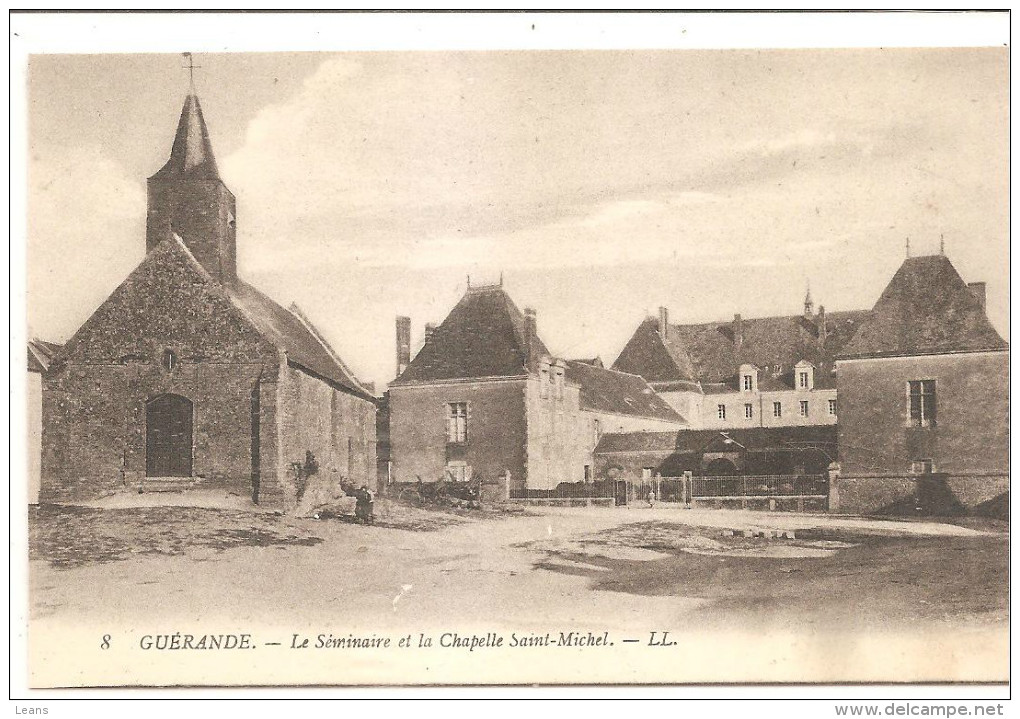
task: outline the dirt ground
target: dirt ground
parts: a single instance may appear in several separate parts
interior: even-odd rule
[[[559,621],[623,630],[637,621],[670,627],[701,626],[774,628],[915,629],[919,626],[1006,626],[1008,619],[1008,526],[989,522],[970,527],[932,522],[665,508],[543,508],[513,515],[469,511],[437,512],[394,506],[373,526],[361,526],[344,517],[298,518],[234,510],[176,507],[80,508],[43,506],[30,511],[30,609],[32,618],[142,622],[156,605],[164,615],[241,618],[262,622],[334,620],[339,612],[355,624],[396,627],[424,620],[484,624],[497,615],[501,623],[524,627]]]

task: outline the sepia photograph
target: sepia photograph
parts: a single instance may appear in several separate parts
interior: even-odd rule
[[[11,366],[18,388],[12,399],[12,562],[25,565],[10,592],[28,592],[20,622],[27,689],[250,687],[706,686],[1009,685],[1009,628],[1009,45],[953,36],[979,22],[1008,41],[1009,13],[938,13],[917,24],[919,42],[863,42],[853,23],[907,23],[920,17],[847,16],[847,41],[734,44],[725,39],[740,17],[665,15],[508,15],[324,15],[303,18],[328,28],[305,44],[282,30],[299,16],[58,16],[62,32],[130,20],[158,36],[149,47],[42,41],[23,15],[23,78],[12,82],[15,160],[11,245],[23,247],[24,268],[12,264]],[[271,47],[213,42],[211,29],[236,22],[283,28]],[[415,40],[411,25],[458,28],[460,42]],[[603,44],[571,40],[570,26],[609,32]],[[810,17],[781,17],[794,39]],[[707,24],[724,29],[711,43],[698,33]]]

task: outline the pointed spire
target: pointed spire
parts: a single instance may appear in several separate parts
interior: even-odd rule
[[[813,314],[814,303],[811,295],[810,282],[808,278],[806,293],[804,301],[804,317],[811,317]]]
[[[910,259],[911,255],[910,240],[908,236],[906,239],[906,259]]]
[[[945,249],[944,234],[940,232],[940,245],[939,254],[945,257]]]
[[[198,179],[219,179],[218,171],[207,127],[204,119],[199,101],[192,88],[184,103],[169,159],[157,174],[171,174],[192,177]]]

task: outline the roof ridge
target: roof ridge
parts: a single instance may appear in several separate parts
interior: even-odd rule
[[[773,315],[757,317],[749,317],[741,316],[741,321],[745,323],[750,322],[759,322],[769,320],[791,320],[806,319],[803,314],[792,314],[790,315]],[[688,323],[670,323],[670,326],[676,328],[688,328],[732,325],[733,319],[722,320]],[[872,311],[868,309],[848,310],[831,310],[826,309],[826,316],[829,320],[835,316],[849,314],[865,314]],[[817,319],[820,315],[816,313],[810,319]]]
[[[329,354],[333,358],[355,386],[370,395],[372,394],[357,377],[330,344],[294,301],[287,310],[296,316],[315,338],[319,341]]]

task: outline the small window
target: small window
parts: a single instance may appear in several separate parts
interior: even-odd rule
[[[836,415],[836,399],[828,399],[828,413],[831,417]]]
[[[717,407],[717,413],[718,419],[722,420],[726,420],[726,406],[723,404],[718,404]]]
[[[911,467],[911,472],[914,474],[932,474],[934,471],[934,462],[930,459],[912,460]]]
[[[548,368],[543,367],[540,371],[540,398],[548,398],[549,394],[549,386],[550,380]]]
[[[654,468],[648,467],[644,467],[642,470],[642,480],[650,480],[653,474]]]
[[[753,375],[748,374],[743,376],[743,387],[744,391],[753,391]]]
[[[782,403],[778,401],[773,402],[773,415],[778,418],[782,417]]]
[[[744,415],[746,419],[753,419],[753,403],[744,403]]]
[[[163,352],[162,365],[167,372],[173,371],[177,367],[178,361],[176,354],[171,350],[167,350]]]
[[[463,443],[467,441],[467,403],[462,402],[458,403],[451,403],[447,405],[447,439],[448,443]]]
[[[800,417],[808,417],[809,411],[809,405],[808,401],[801,400],[799,404],[800,408]]]
[[[446,466],[446,480],[453,482],[466,482],[470,480],[471,474],[466,462],[462,461],[449,461]]]
[[[585,482],[591,482],[592,480],[591,465],[584,465],[584,472],[583,476]]]
[[[804,389],[809,389],[809,373],[806,371],[800,371],[798,374],[798,384],[799,388]]]
[[[564,397],[564,373],[562,369],[557,369],[555,375],[555,393],[556,399],[562,400]]]
[[[934,380],[909,381],[909,401],[910,425],[917,427],[927,427],[934,426],[936,417],[936,389]]]

